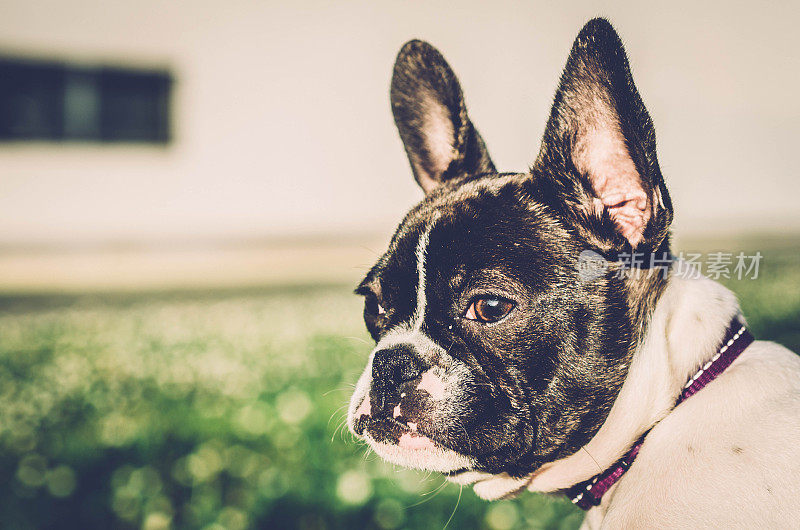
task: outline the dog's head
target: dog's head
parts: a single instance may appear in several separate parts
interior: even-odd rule
[[[587,275],[580,259],[589,251],[608,256],[628,252],[666,252],[672,208],[656,159],[654,128],[633,83],[623,46],[607,20],[591,20],[578,35],[561,79],[538,158],[528,173],[498,173],[478,132],[469,119],[459,83],[440,53],[425,42],[411,41],[402,48],[395,65],[391,91],[392,110],[416,179],[427,197],[407,214],[384,254],[356,290],[365,297],[364,320],[376,343],[352,398],[348,418],[352,433],[366,440],[379,455],[394,463],[457,475],[470,471],[524,477],[545,463],[568,456],[586,444],[602,425],[621,387],[646,316],[643,307],[659,288],[659,275],[618,276],[614,267]]]

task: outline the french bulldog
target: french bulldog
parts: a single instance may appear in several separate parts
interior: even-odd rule
[[[398,465],[441,472],[458,484],[472,484],[477,495],[491,501],[527,491],[566,493],[579,505],[601,477],[606,489],[587,506],[586,528],[697,527],[800,527],[800,358],[786,348],[770,342],[743,343],[746,326],[734,294],[713,280],[685,272],[693,267],[669,255],[673,208],[657,159],[654,126],[633,81],[623,45],[608,20],[594,18],[578,34],[561,77],[538,155],[527,173],[498,173],[485,143],[468,116],[460,84],[440,52],[417,39],[405,44],[396,59],[391,86],[391,108],[415,178],[426,195],[402,220],[387,249],[356,289],[365,298],[364,321],[376,344],[357,383],[348,412],[348,428],[383,458]],[[638,254],[663,259],[659,266],[633,267],[620,256]],[[587,275],[581,261],[588,252],[606,265]],[[695,394],[682,401],[685,387]]]

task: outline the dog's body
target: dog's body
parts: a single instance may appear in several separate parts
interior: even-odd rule
[[[398,56],[392,86],[392,109],[416,178],[428,196],[404,218],[388,249],[357,290],[366,297],[364,319],[377,344],[352,397],[348,425],[384,458],[402,465],[444,472],[452,481],[472,485],[483,498],[496,499],[524,490],[556,492],[570,488],[614,464],[646,432],[636,461],[585,518],[587,527],[797,526],[800,520],[800,381],[800,358],[778,345],[760,342],[750,345],[718,378],[679,406],[674,405],[688,378],[713,357],[732,321],[743,322],[734,296],[718,283],[686,273],[692,268],[667,259],[660,267],[628,271],[617,259],[625,253],[668,256],[672,206],[656,160],[654,128],[632,81],[622,45],[608,22],[599,19],[588,22],[576,41],[561,80],[538,159],[528,174],[497,174],[482,138],[469,120],[457,80],[437,50],[417,40],[406,45]],[[579,257],[589,250],[610,257],[609,267],[598,274],[581,274]]]
[[[671,279],[654,312],[645,339],[636,353],[628,377],[605,423],[583,450],[545,466],[520,482],[508,477],[492,477],[475,485],[477,492],[486,498],[498,498],[521,488],[547,492],[559,491],[587,479],[614,463],[653,424],[632,467],[604,497],[601,505],[587,512],[584,528],[673,528],[696,527],[753,528],[791,528],[800,525],[800,510],[797,505],[800,471],[800,419],[800,357],[775,343],[756,341],[713,383],[674,409],[674,402],[689,375],[713,356],[731,318],[740,312],[732,292],[707,278],[694,279],[676,276]]]

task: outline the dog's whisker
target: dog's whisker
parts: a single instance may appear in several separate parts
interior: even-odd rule
[[[457,424],[460,427],[464,434],[465,440],[467,442],[468,448],[468,452],[472,454],[472,444],[469,436],[467,431],[465,427],[461,421],[458,421]]]
[[[461,485],[459,491],[459,493],[456,504],[451,514],[443,528],[443,530],[447,530],[446,529],[452,520],[456,512],[459,505],[463,490],[463,485]]]
[[[341,386],[327,391],[322,394],[323,397],[325,397],[332,393],[337,391],[342,392],[346,391],[351,390],[355,388],[355,384],[349,383],[344,383],[345,386]]]
[[[429,492],[421,494],[421,495],[426,497],[417,502],[406,507],[407,509],[411,508],[427,503],[440,494],[442,490],[446,487],[448,483],[446,479],[443,479],[443,482],[433,490]]]
[[[421,496],[424,496],[435,495],[447,485],[447,481],[445,479],[443,482],[431,490],[427,492],[423,493],[421,493]],[[430,474],[423,479],[423,482],[428,480],[429,477],[430,479]]]
[[[598,469],[602,474],[603,470],[603,469],[589,452],[584,445],[581,448],[589,457],[594,463]]]
[[[340,437],[345,444],[351,444],[357,442],[366,443],[356,437],[347,427],[346,417],[340,430]]]
[[[346,403],[345,405],[338,407],[331,415],[325,427],[329,427],[331,422],[335,416],[341,412],[342,410],[348,406]],[[345,416],[346,418],[346,413]]]
[[[344,336],[343,338],[350,340],[354,340],[360,342],[364,344],[371,345],[370,341],[367,340],[361,337],[349,336]]]
[[[345,416],[336,428],[333,433],[331,438],[331,442],[332,444],[336,436],[337,432],[344,432],[344,431],[343,427],[346,425],[347,419]]]

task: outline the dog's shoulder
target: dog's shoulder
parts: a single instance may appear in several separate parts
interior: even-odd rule
[[[613,493],[603,521],[603,527],[694,526],[705,527],[710,521],[732,527],[784,527],[800,525],[800,506],[796,503],[795,478],[800,475],[800,429],[800,357],[780,344],[758,340],[749,346],[730,368],[700,392],[677,407],[650,432],[635,463]]]

